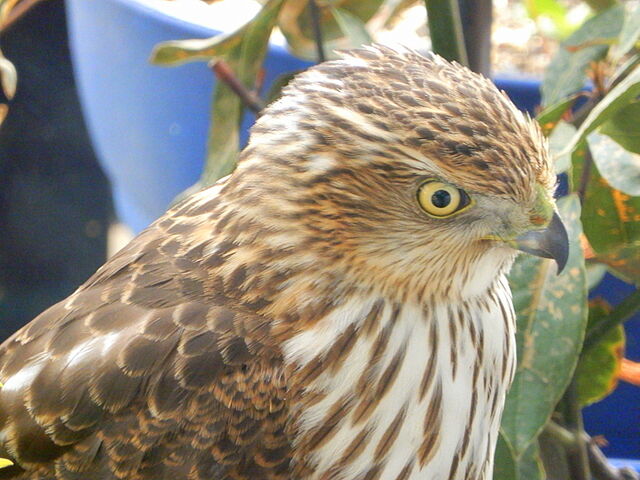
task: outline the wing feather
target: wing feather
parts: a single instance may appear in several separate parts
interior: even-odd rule
[[[286,385],[280,352],[267,335],[268,322],[215,289],[216,281],[209,278],[211,266],[202,258],[203,244],[189,244],[191,238],[208,238],[194,230],[207,227],[194,221],[175,226],[184,220],[184,208],[158,221],[106,264],[71,297],[50,308],[0,346],[0,427],[1,454],[9,455],[19,466],[0,473],[0,478],[49,479],[164,479],[287,478],[291,447],[286,431]]]

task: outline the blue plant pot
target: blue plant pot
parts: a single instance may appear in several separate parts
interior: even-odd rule
[[[179,20],[149,8],[135,0],[67,0],[71,50],[80,95],[87,123],[99,158],[112,183],[116,209],[120,219],[136,231],[141,230],[163,213],[174,197],[197,181],[203,166],[209,121],[209,101],[214,84],[213,74],[203,62],[172,68],[149,65],[148,59],[153,47],[161,41],[185,38],[203,38],[218,33],[198,25]],[[640,397],[638,389],[623,384],[616,392],[603,402],[587,409],[585,413],[588,431],[605,436],[611,444],[607,452],[610,456],[640,458]],[[540,101],[538,81],[497,77],[496,84],[508,94],[519,108],[531,112]],[[265,90],[282,73],[307,67],[309,63],[292,57],[283,47],[271,45],[265,64]],[[615,304],[632,288],[609,276],[596,292]],[[627,324],[629,357],[640,361],[640,317]],[[253,118],[247,114],[243,127],[243,143]]]
[[[175,196],[196,182],[202,169],[205,156],[211,94],[214,86],[214,76],[205,63],[194,63],[172,68],[151,65],[148,60],[153,47],[162,41],[186,38],[208,37],[218,33],[198,25],[179,20],[154,10],[135,0],[67,0],[67,9],[71,52],[83,110],[97,155],[112,184],[116,211],[122,221],[138,232],[162,214]],[[296,69],[306,68],[310,63],[292,57],[284,48],[275,45],[270,48],[265,65],[265,89],[281,74]],[[247,114],[243,130],[243,142],[253,118]]]

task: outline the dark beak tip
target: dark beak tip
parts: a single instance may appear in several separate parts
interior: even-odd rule
[[[555,212],[548,229],[554,230],[553,235],[556,239],[552,243],[556,246],[552,250],[553,258],[556,262],[557,266],[557,274],[559,275],[563,272],[568,260],[570,252],[569,241],[568,234],[564,225],[558,214]]]
[[[527,253],[541,257],[555,260],[557,267],[557,274],[560,275],[564,269],[568,261],[570,252],[568,235],[564,225],[558,214],[554,213],[552,219],[546,229],[537,231],[531,231],[520,237],[516,241],[518,249]]]

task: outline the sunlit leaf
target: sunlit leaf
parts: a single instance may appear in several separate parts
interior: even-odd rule
[[[591,111],[580,127],[567,147],[567,151],[572,151],[580,143],[585,139],[588,134],[610,119],[622,109],[628,106],[640,93],[640,67],[636,67],[628,76],[614,87]]]
[[[608,84],[612,86],[618,84],[622,80],[628,76],[640,63],[640,54],[635,54],[629,56],[626,60],[615,66],[615,68],[609,79]]]
[[[187,62],[208,60],[228,54],[231,50],[240,44],[243,36],[248,26],[246,25],[237,31],[225,34],[221,34],[211,38],[205,39],[198,39],[176,40],[163,42],[157,45],[152,52],[150,59],[151,62],[158,65],[173,66],[179,65]]]
[[[586,137],[595,163],[601,175],[615,188],[629,195],[636,196],[640,196],[640,155],[627,150],[609,137],[598,132],[593,132]]]
[[[624,19],[624,7],[617,5],[598,14],[587,21],[563,43],[551,61],[545,73],[541,89],[543,106],[552,105],[583,88],[586,81],[586,70],[590,63],[605,56],[609,47],[609,43],[620,33]]]
[[[256,28],[264,28],[266,19],[272,22],[273,17],[278,15],[284,0],[269,0],[257,15],[245,25],[233,32],[222,34],[206,39],[193,39],[169,41],[157,44],[152,53],[150,61],[155,64],[169,66],[179,65],[187,62],[209,60],[231,54],[234,49],[239,48],[246,39],[251,29],[255,33]],[[268,28],[267,42],[272,29]]]
[[[577,384],[578,398],[580,405],[585,406],[597,402],[611,393],[616,386],[625,343],[624,328],[618,325],[601,337],[599,342],[583,352],[579,360],[575,375]],[[594,324],[600,322],[611,310],[610,306],[602,299],[597,299],[589,302],[589,314],[588,329]]]
[[[612,50],[612,60],[618,60],[631,50],[636,45],[640,38],[640,6],[636,6],[633,12],[630,13],[626,16],[622,30],[619,36],[619,42]]]
[[[372,39],[368,32],[365,24],[361,19],[345,10],[337,8],[331,8],[331,12],[343,33],[349,40],[352,47],[356,47],[371,43]]]
[[[525,452],[536,438],[547,421],[570,380],[580,351],[587,318],[585,273],[584,260],[579,238],[581,232],[580,217],[580,203],[576,195],[571,195],[559,201],[560,213],[570,238],[570,257],[562,275],[556,275],[556,267],[551,261],[525,255],[519,257],[510,275],[514,304],[518,317],[517,345],[519,362],[515,379],[507,398],[501,428],[503,435],[517,458]]]
[[[334,50],[354,47],[352,40],[343,29],[344,27],[331,11],[337,9],[352,20],[357,19],[364,25],[376,13],[384,0],[333,0],[329,2],[318,2],[319,17],[324,45],[327,55],[332,56]],[[292,51],[296,56],[311,60],[317,60],[317,51],[309,4],[308,0],[286,1],[283,7],[278,20],[278,26],[285,36]],[[353,29],[356,27],[347,27]]]
[[[569,169],[571,162],[571,153],[566,152],[566,146],[572,138],[576,131],[576,128],[572,125],[564,121],[560,121],[551,133],[549,137],[549,150],[555,162],[555,167],[556,173],[562,173]]]
[[[2,55],[2,51],[0,51],[0,84],[5,95],[8,99],[12,99],[15,94],[17,86],[17,72],[14,65],[7,59]]]

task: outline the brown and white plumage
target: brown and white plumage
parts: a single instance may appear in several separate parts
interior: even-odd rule
[[[489,81],[439,57],[379,46],[345,53],[342,59],[317,66],[297,78],[258,121],[235,174],[186,200],[149,227],[67,299],[49,309],[3,344],[0,350],[0,427],[1,455],[13,459],[17,465],[0,471],[0,478],[41,479],[439,479],[489,480],[502,405],[515,368],[514,316],[506,274],[515,256],[514,247],[563,260],[552,196],[554,175],[540,132]],[[416,192],[431,178],[465,191],[472,203],[455,215],[437,218],[423,211]]]

